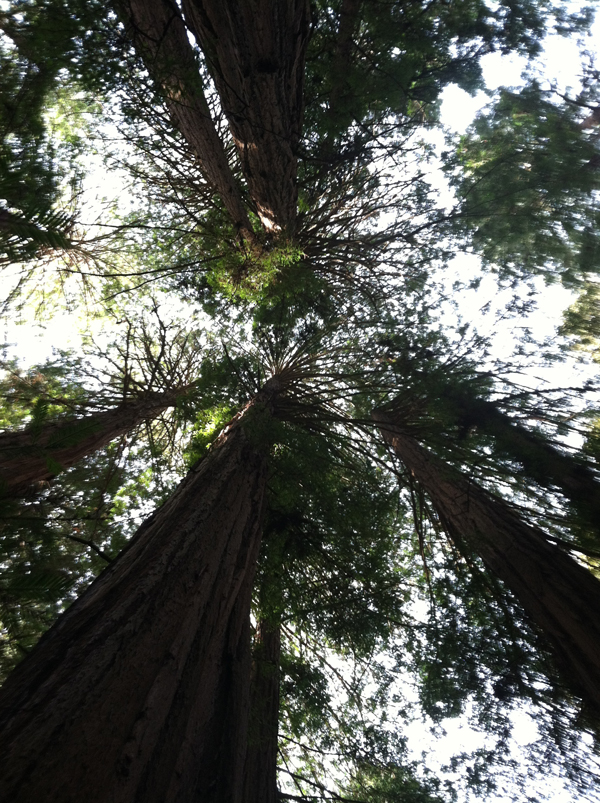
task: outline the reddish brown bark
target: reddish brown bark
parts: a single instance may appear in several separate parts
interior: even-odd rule
[[[144,523],[128,547],[56,623],[0,690],[0,800],[18,803],[181,803],[191,801],[241,803],[249,708],[250,651],[249,612],[253,577],[260,541],[266,482],[265,458],[245,434],[246,411],[222,435],[207,457],[193,468],[169,500]]]
[[[297,212],[297,148],[301,131],[305,56],[309,37],[310,8],[307,0],[183,0],[183,7],[187,22],[199,42],[206,57],[234,138],[251,197],[266,230],[292,230]]]
[[[579,125],[580,130],[585,130],[600,125],[600,107],[596,107]]]
[[[392,417],[380,410],[372,414],[384,437],[429,496],[442,522],[451,536],[480,556],[488,568],[507,585],[530,617],[545,635],[566,678],[584,699],[596,709],[600,709],[600,621],[596,613],[600,610],[600,580],[560,549],[546,540],[542,530],[525,522],[507,503],[491,494],[425,449],[410,436],[394,425]]]
[[[68,421],[56,421],[44,425],[39,429],[27,429],[20,432],[0,433],[0,492],[6,496],[16,496],[27,492],[33,484],[49,481],[61,470],[74,465],[81,459],[106,445],[118,437],[130,431],[143,421],[151,420],[176,403],[183,390],[145,395],[137,400],[125,403],[113,409]]]
[[[187,31],[178,6],[173,0],[122,0],[121,11],[130,36],[148,71],[163,92],[174,123],[196,155],[202,171],[208,181],[219,194],[234,224],[244,239],[254,244],[255,238],[244,203],[227,159],[226,152],[217,132],[204,95],[198,64],[187,35]]]
[[[281,643],[279,626],[260,620],[255,633],[252,667],[250,724],[248,738],[248,746],[244,776],[244,788],[243,799],[244,803],[277,803],[278,799],[277,774],[280,666]]]

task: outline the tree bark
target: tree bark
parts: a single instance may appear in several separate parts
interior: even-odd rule
[[[595,107],[592,111],[579,125],[580,130],[585,130],[600,125],[600,107]]]
[[[67,421],[60,420],[45,424],[39,429],[31,428],[18,432],[0,433],[0,493],[5,496],[13,497],[28,493],[33,484],[47,482],[61,471],[74,465],[81,459],[106,445],[113,440],[130,431],[142,422],[154,418],[166,409],[174,405],[183,390],[149,394],[135,401],[126,402],[114,409]]]
[[[281,647],[279,626],[266,621],[258,622],[255,638],[252,667],[250,723],[244,780],[243,803],[276,803],[279,799],[277,779],[278,733],[280,690],[280,661]]]
[[[119,6],[129,34],[149,73],[162,91],[174,123],[196,155],[203,174],[220,196],[233,222],[243,239],[252,244],[257,241],[243,200],[228,161],[224,146],[217,132],[204,95],[199,66],[188,38],[186,26],[175,0],[122,0]]]
[[[500,578],[513,593],[525,611],[545,636],[567,681],[593,709],[600,710],[600,621],[596,613],[600,610],[600,582],[596,577],[559,548],[548,542],[540,529],[525,522],[507,503],[491,494],[425,449],[410,436],[394,425],[393,416],[380,410],[372,414],[386,440],[429,496],[443,524],[452,538],[479,555],[490,571]]]
[[[7,681],[0,694],[0,800],[15,803],[183,803],[190,801],[241,803],[249,710],[250,660],[249,612],[255,566],[260,543],[266,483],[266,460],[261,450],[252,444],[244,429],[250,411],[257,409],[258,398],[224,431],[205,459],[195,466],[170,498],[141,528],[121,555],[64,614]]]
[[[204,52],[229,122],[250,194],[263,225],[267,231],[293,231],[297,210],[297,149],[301,131],[305,58],[310,30],[310,8],[307,0],[183,0],[183,8],[187,22]]]

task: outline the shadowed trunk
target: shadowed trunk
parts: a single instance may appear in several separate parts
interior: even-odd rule
[[[195,154],[207,180],[219,194],[235,226],[245,240],[253,244],[256,240],[243,200],[228,162],[226,152],[214,125],[204,94],[198,61],[188,38],[186,27],[177,4],[172,0],[122,0],[119,6],[129,34],[149,73],[163,91],[173,122]]]
[[[342,0],[340,11],[340,18],[332,76],[333,80],[331,91],[328,100],[329,107],[328,114],[330,118],[335,118],[346,97],[351,96],[354,90],[348,82],[352,62],[353,38],[360,22],[359,15],[362,0]]]
[[[261,535],[266,479],[266,460],[242,428],[260,399],[269,406],[270,398],[261,393],[222,434],[206,457],[192,469],[169,500],[144,523],[122,554],[63,615],[6,682],[0,693],[0,800],[23,803],[185,803],[191,801],[241,803],[249,710],[250,660],[249,614],[253,580]]]
[[[590,468],[577,462],[572,456],[547,443],[542,436],[514,422],[491,402],[454,391],[447,391],[444,396],[456,409],[458,423],[465,428],[474,426],[494,438],[497,449],[508,457],[521,463],[527,476],[547,487],[556,486],[567,496],[596,529],[600,528],[600,483]]]
[[[261,620],[257,626],[253,656],[251,690],[251,708],[248,747],[244,777],[243,803],[276,803],[279,799],[277,784],[280,660],[281,647],[279,626]]]
[[[106,445],[116,438],[133,430],[138,424],[156,417],[163,411],[176,404],[177,399],[185,390],[148,394],[135,401],[127,402],[114,409],[67,421],[60,420],[17,432],[0,433],[0,494],[11,497],[26,494],[33,484],[49,481],[61,471],[74,465],[83,458]]]
[[[186,19],[206,57],[234,138],[250,194],[263,225],[267,231],[285,230],[292,233],[297,209],[297,149],[301,131],[305,57],[310,31],[310,8],[307,0],[182,0]]]
[[[545,635],[566,678],[582,697],[596,709],[600,710],[600,621],[596,613],[600,610],[600,581],[566,553],[547,541],[542,530],[525,522],[508,504],[488,492],[422,447],[413,438],[394,426],[393,416],[380,410],[372,413],[385,439],[429,496],[444,526],[452,537],[480,556],[488,568],[507,585],[530,617]]]

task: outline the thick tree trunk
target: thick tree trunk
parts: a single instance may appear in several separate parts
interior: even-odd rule
[[[244,176],[259,216],[267,231],[287,230],[292,232],[297,210],[297,148],[301,131],[305,58],[310,30],[310,9],[307,0],[184,0],[183,7],[187,22],[201,46],[210,68],[240,156]]]
[[[15,803],[186,803],[191,801],[241,803],[249,710],[250,660],[249,612],[255,565],[260,543],[266,481],[265,457],[248,439],[243,426],[255,403],[226,429],[205,459],[194,467],[169,500],[146,521],[121,555],[64,614],[7,681],[0,693],[0,801]]]
[[[279,626],[261,620],[257,627],[253,652],[251,694],[251,709],[244,783],[243,803],[277,803],[279,798],[277,784],[277,765],[278,743],[280,660],[281,647]]]
[[[493,496],[418,444],[413,438],[394,426],[392,415],[377,410],[373,415],[384,437],[429,496],[443,524],[452,537],[480,556],[488,568],[507,585],[530,617],[545,635],[566,678],[590,705],[600,711],[600,621],[597,614],[600,609],[600,581],[567,554],[546,540],[543,531],[527,523],[505,502]]]
[[[456,409],[458,422],[466,428],[474,426],[493,437],[498,448],[502,453],[521,463],[527,476],[548,487],[554,486],[560,489],[586,517],[595,529],[600,528],[600,483],[591,469],[579,463],[570,455],[549,444],[539,435],[514,422],[491,402],[461,393],[448,391],[445,396]]]
[[[56,421],[43,425],[40,429],[31,428],[18,432],[0,433],[0,494],[11,497],[26,494],[33,484],[49,481],[61,471],[74,465],[81,459],[106,445],[118,437],[130,431],[143,421],[151,420],[176,403],[181,391],[148,394],[135,401],[127,402],[114,409],[67,421]]]
[[[186,27],[177,4],[174,0],[121,0],[118,4],[129,34],[149,73],[163,92],[174,123],[196,155],[202,171],[208,181],[219,194],[235,226],[246,241],[254,243],[256,239],[243,201],[227,159],[226,152],[217,132],[204,95],[199,67],[188,37]]]

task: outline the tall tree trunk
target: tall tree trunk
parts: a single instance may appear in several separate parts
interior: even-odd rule
[[[346,97],[351,96],[354,91],[348,80],[352,64],[353,38],[360,22],[359,14],[362,0],[342,0],[339,13],[340,19],[332,75],[333,82],[328,101],[329,106],[328,115],[330,119],[335,119]]]
[[[280,692],[280,656],[281,652],[280,627],[262,619],[258,624],[255,636],[252,667],[250,723],[244,780],[243,803],[277,803],[279,798],[277,784],[278,731]]]
[[[293,230],[297,209],[297,149],[301,131],[305,58],[310,30],[310,8],[307,0],[183,0],[183,8],[187,22],[199,42],[206,57],[234,138],[250,194],[266,231]]]
[[[118,437],[130,431],[143,421],[151,420],[176,403],[183,390],[148,394],[137,400],[124,403],[114,409],[67,421],[59,420],[18,432],[0,433],[0,493],[5,496],[14,497],[27,492],[32,484],[48,481],[62,470],[74,465],[81,459],[99,449]]]
[[[174,123],[196,155],[203,174],[220,196],[235,226],[245,240],[253,245],[256,240],[243,200],[228,161],[224,146],[217,132],[204,95],[199,65],[189,40],[185,24],[177,3],[172,0],[116,0],[129,34],[149,73],[162,91]]]
[[[449,389],[443,396],[456,408],[457,421],[465,428],[474,426],[493,437],[499,451],[522,464],[527,476],[548,487],[554,485],[564,493],[590,522],[597,531],[600,527],[600,483],[591,469],[580,463],[570,455],[547,443],[542,436],[516,423],[492,402]]]
[[[253,579],[261,535],[266,481],[266,458],[245,434],[244,425],[261,400],[261,394],[222,434],[205,459],[195,466],[171,497],[141,528],[121,555],[63,615],[0,689],[0,800],[21,803],[183,803],[190,801],[241,803],[249,708],[250,660],[249,614]]]
[[[528,524],[505,502],[494,496],[426,450],[394,424],[392,415],[379,410],[373,413],[373,419],[377,422],[384,437],[429,496],[443,524],[451,536],[481,557],[488,568],[507,585],[530,617],[545,635],[566,678],[584,699],[596,709],[600,711],[600,621],[596,613],[600,610],[600,581],[561,549],[548,542],[540,528]]]

